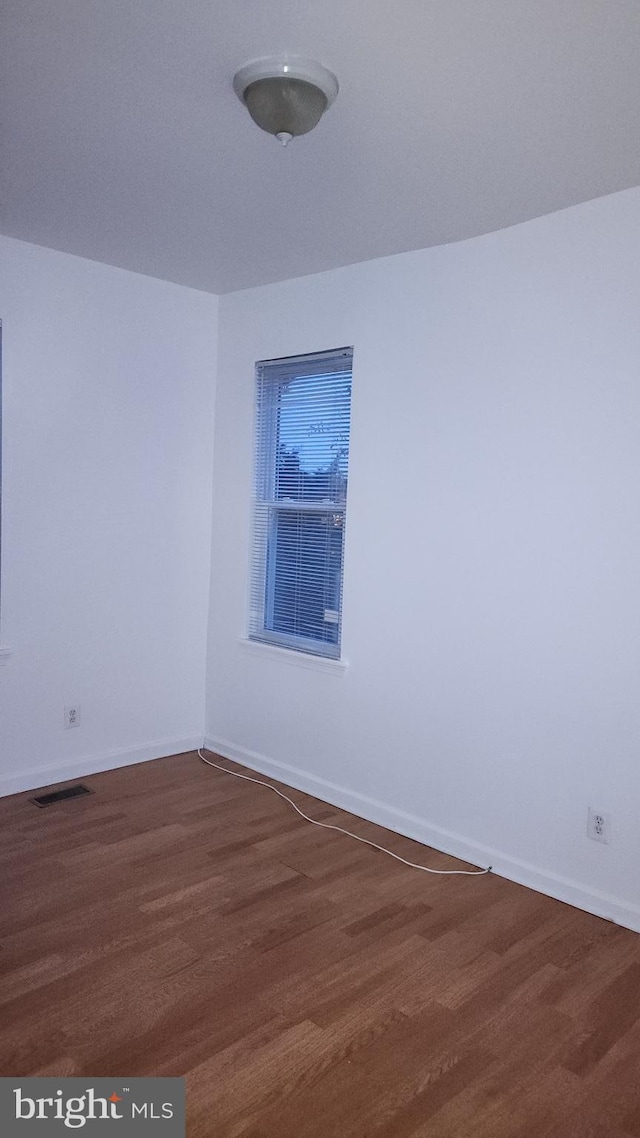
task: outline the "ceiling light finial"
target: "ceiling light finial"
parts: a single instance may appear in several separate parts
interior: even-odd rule
[[[261,129],[272,134],[285,146],[296,136],[306,133],[316,126],[323,114],[336,98],[339,88],[335,75],[315,61],[292,56],[284,56],[254,61],[236,72],[233,83],[235,92],[247,108],[252,118]]]

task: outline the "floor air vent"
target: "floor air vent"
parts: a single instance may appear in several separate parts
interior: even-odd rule
[[[39,796],[29,799],[37,806],[43,808],[70,799],[94,793],[90,789],[80,783],[73,786]]]

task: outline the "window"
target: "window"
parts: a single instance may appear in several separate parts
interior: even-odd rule
[[[339,658],[340,653],[343,558],[349,446],[352,348],[343,348],[334,351],[260,362],[256,366],[257,405],[256,426],[256,472],[251,577],[250,638],[323,656]]]

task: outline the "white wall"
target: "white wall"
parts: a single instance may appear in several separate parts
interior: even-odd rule
[[[222,298],[214,466],[214,550],[208,684],[208,738],[212,746],[304,789],[567,900],[640,929],[640,762],[640,190],[631,190],[470,242],[394,257]],[[346,345],[355,346],[351,468],[346,543],[343,647],[348,666],[342,674],[292,666],[276,653],[245,646],[254,360]],[[612,813],[613,841],[606,847],[586,839],[587,805]]]
[[[217,297],[10,240],[0,239],[0,316],[3,321],[4,447],[2,601],[0,644],[13,650],[0,669],[0,794],[190,747],[201,738],[204,720],[204,669],[210,562],[211,476]],[[76,700],[82,705],[82,723],[72,731],[63,729],[63,706]]]

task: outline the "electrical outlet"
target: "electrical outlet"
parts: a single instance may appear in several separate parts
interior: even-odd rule
[[[64,705],[64,728],[70,728],[75,727],[79,725],[81,716],[80,704]]]
[[[589,807],[588,811],[587,832],[587,836],[593,840],[605,843],[609,843],[611,838],[611,822],[610,815]]]

